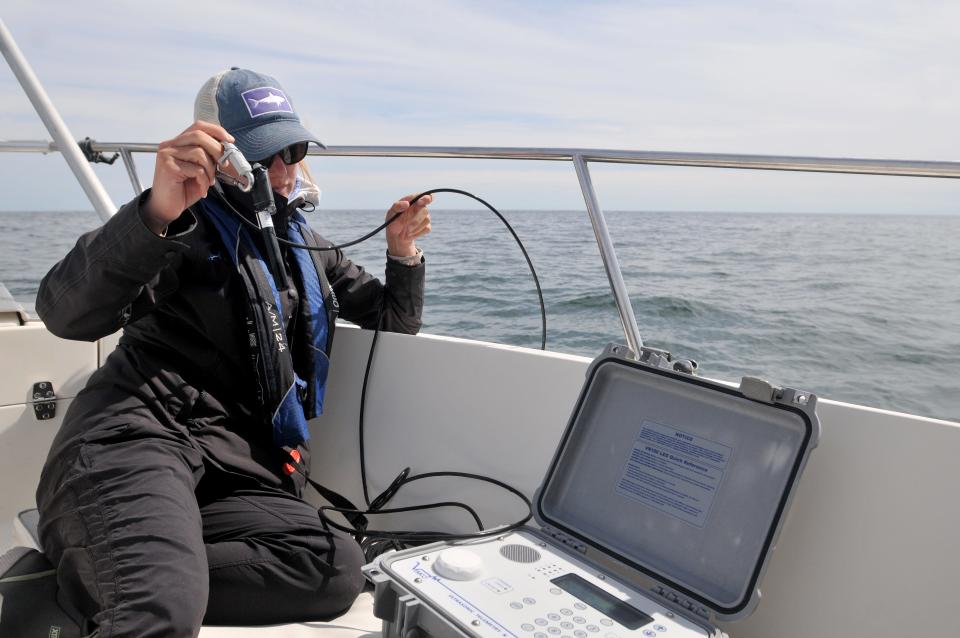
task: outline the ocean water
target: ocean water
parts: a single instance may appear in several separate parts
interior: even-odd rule
[[[960,422],[960,217],[626,212],[605,213],[644,342],[699,361],[703,375],[731,380],[750,374],[809,390],[823,397]],[[519,250],[500,222],[489,212],[433,208],[434,232],[422,241],[428,267],[424,332],[539,348],[540,316],[534,284]],[[625,342],[587,214],[573,211],[502,211],[524,242],[540,277],[547,310],[547,349],[593,357],[610,341]],[[18,300],[32,303],[42,274],[71,248],[78,234],[99,225],[94,212],[0,213],[0,279]],[[382,222],[383,212],[316,211],[310,218],[315,228],[338,244],[359,236]],[[381,236],[348,250],[349,256],[382,277],[385,243]]]

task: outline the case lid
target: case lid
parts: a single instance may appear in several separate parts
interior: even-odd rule
[[[535,516],[541,525],[549,525],[642,572],[683,598],[712,610],[716,618],[733,619],[750,614],[759,596],[758,583],[808,454],[820,438],[814,395],[794,390],[772,391],[762,400],[748,398],[736,388],[614,356],[602,356],[593,362],[576,406],[537,497]]]

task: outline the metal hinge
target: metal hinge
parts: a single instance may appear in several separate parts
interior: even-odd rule
[[[33,384],[32,394],[34,411],[37,420],[46,420],[53,419],[56,414],[56,397],[52,382],[47,381],[42,381]]]
[[[648,347],[642,347],[639,356],[624,344],[610,343],[604,349],[602,356],[613,355],[647,364],[651,366],[684,373],[691,375],[696,375],[699,368],[698,362],[691,359],[675,359],[670,352],[660,349]]]
[[[541,527],[541,531],[563,545],[569,547],[582,554],[585,554],[587,550],[587,546],[583,542],[548,525]]]
[[[705,619],[709,619],[709,611],[701,605],[681,596],[674,591],[661,585],[652,587],[650,591],[668,601],[672,606],[692,613]]]
[[[699,367],[699,363],[691,359],[680,359],[674,358],[670,352],[660,349],[645,347],[641,349],[641,351],[638,361],[652,366],[683,373],[690,375],[695,375]]]

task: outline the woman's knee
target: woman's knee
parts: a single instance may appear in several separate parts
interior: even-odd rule
[[[363,553],[359,546],[353,539],[343,535],[325,536],[319,539],[317,551],[299,551],[296,558],[290,562],[299,565],[307,584],[306,588],[309,592],[304,609],[314,618],[330,617],[346,610],[351,606],[364,587],[364,578],[361,571],[364,561]],[[319,547],[330,547],[325,551],[320,551]]]
[[[337,598],[336,602],[339,610],[343,611],[350,607],[363,589],[365,580],[361,570],[365,562],[363,553],[359,545],[350,538],[344,538],[337,541],[338,550],[342,555],[337,563],[337,574],[335,578],[339,581],[330,593]]]
[[[205,622],[213,624],[231,624],[244,625],[331,619],[348,609],[363,589],[364,579],[361,571],[363,556],[359,546],[349,537],[323,535],[289,536],[278,537],[266,536],[248,540],[243,554],[221,545],[212,552],[223,558],[231,557],[229,562],[211,561],[210,597]]]

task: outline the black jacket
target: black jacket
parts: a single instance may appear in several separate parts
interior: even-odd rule
[[[129,437],[155,436],[202,448],[206,459],[227,471],[300,491],[282,472],[283,456],[271,442],[271,429],[252,398],[257,380],[249,361],[248,333],[244,325],[246,294],[217,234],[202,214],[188,210],[170,225],[166,238],[158,237],[143,224],[140,209],[148,192],[121,208],[104,226],[81,236],[74,248],[43,279],[38,294],[36,310],[52,334],[68,339],[95,340],[123,328],[119,349],[112,353],[72,404],[51,449],[48,466],[73,456],[84,443],[121,441]],[[424,265],[409,267],[387,260],[385,285],[336,251],[320,252],[326,281],[322,286],[332,334],[333,308],[339,306],[339,316],[367,328],[374,328],[381,299],[383,304],[382,330],[415,334],[419,329],[423,299]],[[296,288],[283,305],[296,308]],[[315,234],[318,245],[333,245]],[[286,204],[278,197],[278,210]]]

